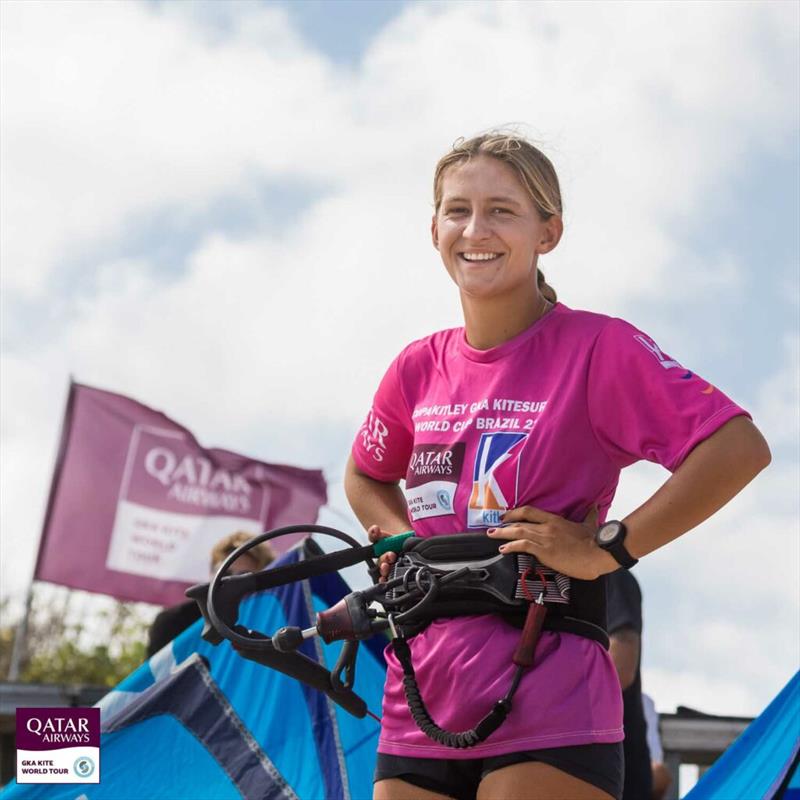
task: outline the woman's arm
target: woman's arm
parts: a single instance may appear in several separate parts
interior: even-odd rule
[[[378,481],[363,473],[356,465],[351,455],[348,460],[345,471],[344,483],[346,495],[351,506],[358,519],[367,530],[369,540],[374,543],[387,536],[408,531],[411,527],[408,520],[406,500],[398,483],[387,483]],[[383,581],[388,577],[391,567],[398,557],[394,552],[388,552],[379,558],[380,580]]]
[[[770,463],[771,455],[765,439],[748,418],[739,415],[729,421],[708,438],[696,446],[673,474],[653,496],[623,520],[628,530],[625,546],[632,555],[639,558],[670,542],[707,519],[730,500]],[[546,565],[558,571],[576,578],[593,579],[617,569],[619,565],[613,557],[594,543],[595,517],[591,514],[582,524],[569,521],[555,514],[527,506],[505,513],[503,523],[515,523],[489,532],[494,538],[514,540],[502,545],[502,552],[530,552]]]
[[[700,524],[725,505],[771,462],[771,456],[767,442],[751,420],[743,415],[730,420],[707,439],[698,444],[661,488],[648,500],[623,520],[628,530],[625,546],[634,557],[639,558],[659,548]]]
[[[361,523],[367,529],[377,526],[386,534],[402,533],[410,529],[407,513],[406,500],[398,483],[386,483],[373,479],[361,471],[356,465],[351,455],[348,460],[345,471],[344,486],[347,498],[354,512]]]

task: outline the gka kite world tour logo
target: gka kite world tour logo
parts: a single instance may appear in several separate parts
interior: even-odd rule
[[[99,783],[100,708],[17,708],[16,713],[17,783]]]
[[[516,505],[518,494],[519,462],[524,442],[528,434],[507,433],[486,433],[481,435],[475,458],[472,489],[468,505],[468,528],[482,528],[500,524],[502,513]]]

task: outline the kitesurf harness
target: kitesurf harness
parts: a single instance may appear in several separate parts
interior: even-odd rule
[[[197,602],[206,622],[202,638],[216,645],[226,638],[242,656],[289,675],[317,689],[358,718],[369,713],[362,698],[353,691],[358,643],[389,628],[394,652],[404,672],[403,685],[411,714],[419,728],[434,741],[455,748],[471,747],[486,739],[507,717],[524,671],[533,664],[536,644],[542,629],[568,632],[586,636],[608,646],[604,617],[604,583],[574,580],[543,566],[528,554],[499,554],[498,542],[479,532],[417,539],[412,532],[389,537],[366,547],[345,533],[325,526],[306,525],[282,527],[252,538],[228,556],[210,583],[194,586],[185,593]],[[435,618],[497,613],[523,630],[512,660],[517,667],[508,692],[474,728],[454,734],[437,726],[426,709],[417,684],[408,641]],[[364,560],[375,583],[367,589],[351,592],[330,609],[317,613],[315,626],[305,629],[285,626],[270,636],[237,624],[239,603],[248,594],[343,569]],[[291,564],[240,575],[225,574],[236,559],[260,543],[282,536],[299,533],[323,534],[347,543],[349,548],[326,554],[315,544],[310,549],[312,556]],[[330,672],[321,664],[298,651],[300,644],[318,634],[326,642],[345,641],[336,664]],[[373,559],[389,551],[398,555],[387,582],[377,582],[379,573]]]

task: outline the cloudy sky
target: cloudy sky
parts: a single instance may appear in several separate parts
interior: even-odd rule
[[[432,166],[458,136],[510,124],[542,145],[559,170],[565,199],[566,237],[542,267],[566,305],[622,316],[651,334],[661,347],[748,407],[773,448],[772,467],[715,518],[636,568],[645,593],[644,683],[662,710],[683,703],[718,713],[756,714],[790,677],[800,658],[798,464],[798,314],[798,7],[796,3],[274,2],[7,2],[2,12],[2,369],[1,526],[2,595],[20,598],[32,569],[69,375],[85,383],[129,394],[191,427],[202,443],[240,450],[265,460],[323,467],[331,483],[331,508],[323,519],[341,526],[349,512],[339,484],[349,444],[388,361],[410,340],[461,322],[458,299],[428,239]],[[651,464],[626,470],[612,514],[621,517],[641,503],[668,475]]]

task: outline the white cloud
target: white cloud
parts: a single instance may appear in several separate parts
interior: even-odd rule
[[[728,716],[756,716],[767,704],[761,704],[761,696],[751,685],[726,675],[697,671],[676,671],[653,668],[643,670],[643,690],[653,698],[659,712],[673,713],[680,704],[707,713]]]
[[[800,330],[796,333],[786,335],[780,344],[785,359],[783,368],[759,386],[756,414],[763,427],[764,435],[773,447],[793,447],[793,455],[797,456],[797,444],[800,439]]]
[[[190,426],[204,443],[238,448],[265,458],[340,468],[350,437],[388,360],[410,339],[461,322],[458,301],[428,240],[431,168],[456,136],[519,120],[556,162],[565,195],[567,234],[543,267],[567,304],[629,315],[643,296],[664,301],[658,328],[703,328],[703,316],[670,317],[682,292],[739,291],[742,270],[734,255],[706,265],[690,252],[685,232],[702,223],[706,193],[724,183],[752,153],[789,149],[797,130],[796,71],[797,9],[791,4],[425,3],[410,7],[374,39],[357,70],[337,68],[301,42],[281,10],[250,3],[229,6],[225,30],[195,20],[191,4],[3,3],[2,276],[6,309],[25,300],[31,331],[57,306],[65,307],[56,334],[26,347],[27,330],[16,322],[2,362],[3,592],[20,592],[33,557],[68,376],[133,395]],[[751,709],[763,698],[744,684],[763,670],[772,686],[797,645],[769,664],[765,655],[746,669],[732,664],[731,581],[753,562],[777,577],[778,615],[762,600],[750,604],[740,646],[766,651],[796,618],[796,508],[788,500],[798,471],[781,461],[707,526],[641,564],[648,597],[666,598],[687,558],[693,567],[687,596],[703,603],[702,624],[691,602],[675,605],[686,655],[665,670],[701,696],[708,673],[718,675],[731,707]],[[263,225],[237,236],[209,229],[182,263],[165,276],[143,255],[97,262],[88,288],[64,285],[67,265],[116,241],[142,217],[175,212],[190,220],[222,197],[248,196],[257,182],[279,179],[328,187],[277,232]],[[796,347],[790,341],[785,370],[760,389],[759,411],[772,437],[791,445],[798,437]],[[645,467],[626,476],[617,503],[624,514],[661,480]],[[650,614],[650,638],[675,640],[674,620]],[[658,686],[656,702],[672,696]]]

